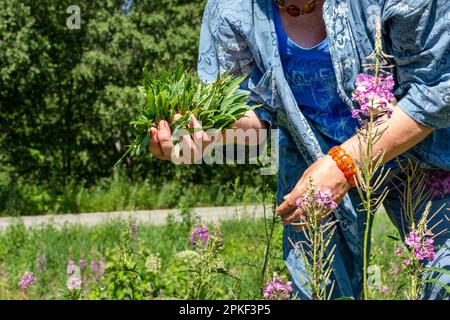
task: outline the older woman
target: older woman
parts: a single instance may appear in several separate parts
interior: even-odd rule
[[[295,251],[289,239],[297,243],[304,235],[295,231],[291,223],[299,217],[294,203],[305,191],[311,177],[318,189],[331,189],[339,208],[333,213],[339,224],[333,240],[337,248],[333,265],[334,297],[360,297],[362,285],[362,251],[365,215],[356,212],[360,201],[356,192],[336,163],[327,153],[330,148],[338,145],[356,162],[359,158],[355,129],[359,125],[352,117],[353,104],[351,97],[356,78],[366,57],[373,51],[376,31],[376,18],[381,17],[384,50],[393,56],[397,104],[391,117],[384,120],[385,133],[374,146],[375,152],[385,151],[384,160],[393,170],[386,182],[391,184],[394,176],[402,177],[394,159],[412,159],[433,175],[435,171],[444,179],[450,179],[450,3],[446,0],[356,0],[209,0],[206,7],[202,27],[198,71],[203,80],[210,81],[230,69],[235,75],[244,74],[250,75],[242,89],[250,92],[250,103],[264,105],[248,112],[246,117],[236,123],[237,128],[247,129],[279,128],[278,213],[284,221],[284,259],[289,270],[299,298],[310,299],[301,274],[305,272],[302,260]],[[173,147],[167,122],[161,122],[159,128],[151,130],[151,152],[160,159],[170,159]],[[401,200],[396,188],[392,188],[383,205],[394,224],[403,236],[409,229],[401,213]],[[450,204],[449,190],[439,190],[439,196],[433,199],[433,210],[445,207],[429,224],[444,220],[434,232],[448,229],[449,222],[444,215]],[[450,269],[449,233],[444,233],[435,239],[435,244],[440,247],[432,264]],[[442,286],[429,284],[425,287],[424,299],[449,299],[449,294]],[[433,272],[430,276],[446,284],[450,283],[450,276]]]

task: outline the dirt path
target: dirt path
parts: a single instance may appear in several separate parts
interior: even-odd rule
[[[181,220],[180,211],[175,208],[170,210],[158,210],[136,211],[85,213],[75,214],[48,215],[36,216],[25,216],[21,217],[26,227],[38,227],[44,224],[52,223],[56,227],[62,227],[65,223],[74,224],[81,224],[87,226],[93,226],[117,219],[128,219],[132,214],[141,223],[146,223],[156,225],[164,224],[169,214],[172,213],[176,220]],[[248,205],[250,206],[226,207],[214,207],[196,208],[192,209],[194,214],[200,217],[201,221],[207,223],[216,223],[225,220],[233,219],[236,215],[236,210],[239,218],[260,218],[264,216],[263,210],[263,206]],[[5,217],[0,219],[0,229],[5,229],[11,224],[17,222],[18,218]],[[271,215],[271,211],[269,207],[266,214]]]

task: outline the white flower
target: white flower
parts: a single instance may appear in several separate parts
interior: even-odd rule
[[[80,278],[76,277],[69,277],[67,281],[67,286],[68,290],[72,292],[72,291],[81,290],[82,281]]]
[[[200,258],[201,258],[199,253],[193,250],[186,250],[184,251],[178,252],[175,256],[175,258],[182,261],[183,262],[187,262],[195,260],[200,260]]]
[[[154,255],[149,255],[145,263],[145,266],[148,272],[156,274],[159,270],[161,267],[161,259],[158,254]]]

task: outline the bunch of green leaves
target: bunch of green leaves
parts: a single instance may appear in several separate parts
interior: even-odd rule
[[[149,129],[158,125],[159,121],[166,120],[170,124],[175,144],[178,140],[176,138],[179,130],[187,127],[191,120],[191,116],[195,116],[201,125],[197,130],[220,130],[232,128],[233,123],[240,119],[249,108],[247,105],[249,93],[239,92],[240,86],[246,76],[234,77],[227,73],[222,77],[218,76],[215,82],[207,84],[202,83],[198,78],[179,65],[175,71],[167,70],[158,71],[154,67],[151,71],[145,66],[144,71],[144,78],[139,90],[145,102],[138,112],[138,119],[130,122],[137,134],[135,140],[129,147],[127,151],[119,161],[128,155],[139,156],[145,152],[150,142]],[[182,114],[181,118],[174,120],[175,114]],[[193,131],[195,129],[187,129]]]

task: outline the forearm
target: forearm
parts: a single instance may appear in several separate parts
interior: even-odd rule
[[[222,143],[227,144],[231,143],[238,144],[255,145],[264,143],[266,141],[267,133],[268,126],[266,122],[262,121],[258,118],[256,114],[253,110],[248,110],[242,118],[237,121],[233,125],[235,129],[229,129],[222,133],[223,138]],[[264,132],[259,131],[263,130]]]
[[[413,147],[424,139],[433,132],[432,128],[426,127],[418,123],[411,118],[397,106],[394,109],[392,116],[388,120],[387,116],[383,119],[384,121],[376,128],[381,132],[385,129],[384,133],[378,142],[373,147],[373,154],[375,155],[380,152],[384,152],[384,157],[383,162],[385,163],[393,159]],[[359,151],[359,140],[357,136],[354,136],[342,144],[342,148],[356,161],[360,160]]]

